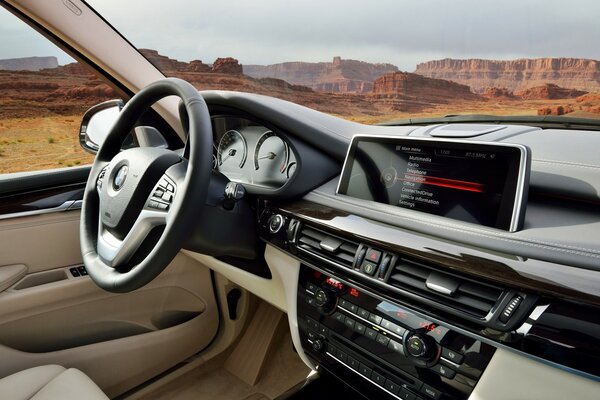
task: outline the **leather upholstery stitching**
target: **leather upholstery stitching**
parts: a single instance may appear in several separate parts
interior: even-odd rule
[[[559,161],[555,160],[537,159],[532,159],[533,162],[547,163],[554,164],[558,164],[576,167],[583,168],[596,169],[600,169],[600,165],[591,164],[587,164],[571,162]]]

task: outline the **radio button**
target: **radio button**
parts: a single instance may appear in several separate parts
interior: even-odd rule
[[[338,354],[338,356],[339,360],[343,362],[343,363],[347,363],[348,359],[348,355],[342,351],[340,350]]]
[[[370,328],[366,328],[365,332],[365,336],[373,340],[376,340],[378,333],[374,330]]]
[[[351,318],[350,317],[346,317],[344,322],[346,326],[350,328],[350,329],[354,329],[355,325],[355,321]]]
[[[383,387],[385,383],[385,379],[386,380],[384,376],[379,374],[376,372],[372,372],[371,377],[372,380],[377,384]]]
[[[367,320],[368,320],[370,313],[366,310],[362,308],[358,308],[358,315],[363,318]]]
[[[430,386],[426,384],[425,383],[421,389],[421,392],[429,398],[437,400],[441,397],[441,392]]]
[[[384,319],[383,321],[382,319],[381,325],[383,328],[400,336],[403,336],[406,331],[407,330],[403,328],[398,325],[393,323],[390,321]]]
[[[373,323],[377,325],[380,325],[382,320],[382,317],[378,316],[374,314],[370,314],[368,320]]]
[[[306,297],[306,302],[308,305],[313,307],[316,306],[315,303],[315,299],[312,297],[308,295]]]
[[[337,312],[333,314],[333,317],[336,321],[344,323],[345,319],[345,315],[340,312]]]
[[[319,327],[319,325],[317,321],[309,317],[307,317],[307,322],[308,328],[313,330],[314,331],[318,331]]]
[[[309,282],[308,281],[306,289],[311,292],[315,293],[318,288],[318,286],[313,283]]]
[[[323,325],[319,325],[318,333],[323,336],[326,337],[328,333],[328,328],[327,328]]]
[[[339,303],[340,307],[344,308],[344,309],[353,313],[357,313],[358,308],[359,307],[355,305],[344,299],[340,299]]]
[[[369,378],[371,377],[372,369],[365,365],[361,363],[360,362],[359,371],[360,373],[366,377]]]
[[[461,364],[464,360],[464,356],[461,354],[452,350],[446,348],[442,348],[441,357],[442,357],[447,360],[453,362],[457,364]]]
[[[356,322],[354,328],[354,329],[358,334],[363,335],[365,334],[366,326],[360,323]]]
[[[376,341],[382,345],[387,347],[390,340],[387,336],[380,334],[378,334],[376,338]]]
[[[403,345],[400,343],[393,340],[390,340],[389,345],[388,343],[388,348],[393,351],[398,353],[403,354]]]
[[[453,379],[455,377],[456,373],[456,372],[449,368],[441,364],[438,364],[430,368],[434,371],[434,372],[440,375],[449,379]]]
[[[353,369],[357,371],[358,371],[360,366],[360,362],[356,359],[350,356],[348,356],[348,365]]]
[[[384,388],[389,391],[395,395],[400,391],[400,386],[396,383],[388,379],[385,381]]]
[[[416,396],[405,389],[402,389],[398,395],[399,398],[403,400],[416,400]]]

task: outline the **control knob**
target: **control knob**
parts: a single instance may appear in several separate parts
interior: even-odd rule
[[[278,233],[281,229],[283,226],[285,221],[283,216],[279,214],[274,214],[276,215],[271,216],[268,221],[268,227],[270,232],[274,234]]]
[[[335,305],[335,296],[331,292],[321,288],[319,288],[314,292],[315,305],[320,308],[323,312],[328,313],[334,309]]]
[[[324,344],[322,340],[321,339],[317,339],[312,342],[312,348],[315,352],[319,352],[323,351],[324,347]]]
[[[413,357],[425,360],[429,359],[432,354],[433,345],[432,347],[428,342],[428,338],[416,333],[411,335],[407,338],[405,348],[408,353]]]

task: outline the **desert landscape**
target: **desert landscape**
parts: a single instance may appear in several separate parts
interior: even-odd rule
[[[331,62],[291,62],[269,65],[241,65],[234,57],[220,58],[209,64],[196,60],[185,62],[170,58],[152,49],[141,49],[142,54],[167,76],[176,76],[189,81],[201,90],[215,89],[251,92],[277,97],[345,118],[364,123],[377,123],[399,119],[464,114],[515,115],[562,115],[587,118],[600,118],[600,62],[595,60],[563,58],[526,59],[503,61],[472,59],[459,60],[445,59],[418,64],[414,72],[400,71],[395,65],[371,63],[334,57]],[[54,57],[32,57],[0,61],[0,173],[67,167],[91,163],[93,156],[83,151],[78,144],[78,130],[81,117],[86,109],[99,102],[120,97],[118,93],[84,67],[76,63],[60,66]]]

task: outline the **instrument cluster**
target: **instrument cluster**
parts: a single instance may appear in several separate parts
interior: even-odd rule
[[[226,116],[228,117],[213,117],[212,121],[214,137],[213,169],[223,174],[232,181],[268,188],[277,189],[284,185],[294,173],[297,165],[296,157],[285,138],[280,134],[266,127],[244,118]]]

